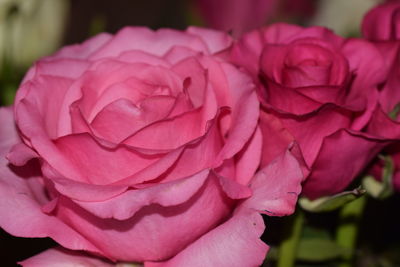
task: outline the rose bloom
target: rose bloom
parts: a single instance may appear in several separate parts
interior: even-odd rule
[[[378,96],[377,86],[385,79],[384,63],[381,54],[373,45],[366,41],[358,39],[345,39],[322,27],[314,27],[304,28],[299,26],[284,24],[274,24],[243,36],[235,45],[230,53],[231,61],[247,70],[262,88],[259,93],[262,105],[260,126],[264,135],[262,165],[267,164],[291,142],[298,143],[298,158],[304,160],[303,169],[307,176],[303,189],[303,194],[311,199],[342,192],[383,147],[388,142],[383,138],[362,132],[369,121],[376,104]]]
[[[54,55],[40,60],[28,72],[18,91],[13,111],[9,108],[0,108],[0,192],[2,201],[0,205],[0,226],[13,235],[24,237],[51,237],[65,248],[86,251],[113,261],[143,262],[148,266],[255,266],[262,263],[268,248],[259,238],[265,228],[259,211],[273,215],[284,215],[292,212],[299,193],[302,174],[294,157],[287,150],[254,177],[259,164],[261,152],[261,134],[257,126],[259,115],[259,104],[252,80],[249,76],[215,55],[231,45],[231,39],[223,33],[199,28],[190,28],[184,32],[165,29],[154,32],[148,29],[127,27],[115,35],[101,34],[81,44],[65,47]],[[50,265],[58,259],[79,261],[88,256],[57,250],[51,250],[22,263],[27,266]]]
[[[391,1],[384,4],[379,5],[370,11],[365,17],[362,24],[362,31],[364,36],[372,42],[381,53],[385,61],[385,66],[387,73],[387,79],[381,86],[379,93],[379,103],[368,126],[368,132],[388,138],[391,138],[398,141],[385,148],[384,154],[391,155],[395,166],[395,172],[393,178],[394,187],[398,192],[400,189],[400,120],[399,114],[400,100],[400,51],[400,1]],[[379,179],[382,172],[382,166],[378,160],[373,169],[373,174]]]

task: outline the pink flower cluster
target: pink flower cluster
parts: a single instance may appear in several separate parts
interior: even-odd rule
[[[23,262],[23,266],[51,266],[53,262],[62,263],[78,262],[92,266],[111,266],[113,262],[138,262],[149,266],[257,266],[263,262],[269,247],[259,239],[265,228],[260,212],[274,217],[292,214],[299,193],[312,199],[341,192],[384,150],[400,159],[400,117],[393,113],[400,102],[400,4],[396,2],[377,7],[366,16],[363,25],[364,39],[345,39],[322,27],[305,28],[286,24],[276,24],[250,32],[235,41],[225,32],[192,27],[184,31],[164,29],[156,31],[135,27],[124,28],[115,35],[100,34],[79,45],[65,47],[52,56],[41,59],[29,70],[19,89],[13,107],[0,108],[0,226],[12,235],[23,237],[50,237],[67,249],[52,249]],[[400,188],[400,171],[394,183]]]

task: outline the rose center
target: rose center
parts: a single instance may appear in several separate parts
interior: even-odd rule
[[[333,56],[331,52],[326,49],[316,45],[310,44],[303,44],[292,47],[286,56],[282,70],[282,83],[287,86],[292,87],[302,87],[309,86],[326,85],[330,83],[331,69],[333,64],[332,59]]]

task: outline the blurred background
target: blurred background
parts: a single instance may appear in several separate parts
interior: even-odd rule
[[[155,29],[163,27],[178,29],[184,29],[189,25],[206,26],[230,32],[235,38],[252,29],[275,22],[287,22],[305,26],[312,25],[320,25],[329,27],[339,34],[346,37],[356,37],[360,35],[359,26],[365,12],[373,6],[382,1],[376,0],[168,0],[149,0],[143,1],[121,0],[0,0],[0,105],[8,105],[12,104],[15,93],[24,74],[34,61],[55,51],[62,46],[81,42],[91,36],[103,31],[114,33],[126,25],[145,26]],[[370,199],[368,208],[361,222],[357,266],[400,266],[400,219],[393,215],[394,210],[398,212],[400,205],[400,197],[397,195],[384,202]],[[57,244],[50,239],[28,239],[12,237],[0,229],[0,266],[15,266],[15,262],[22,260]],[[308,224],[313,228],[307,232],[311,235],[331,235],[337,216],[336,211],[321,215],[306,214]],[[282,218],[265,218],[268,228],[262,239],[273,245],[279,244],[281,236],[287,234],[281,227]],[[335,266],[335,261],[324,262],[307,259],[300,266]],[[274,253],[272,250],[270,262],[264,266],[273,266]]]
[[[230,32],[234,37],[238,37],[247,31],[274,22],[288,22],[303,25],[321,25],[329,27],[339,34],[345,36],[359,36],[359,24],[365,12],[374,5],[383,1],[379,0],[227,0],[150,0],[142,1],[120,0],[109,1],[105,0],[0,0],[0,103],[4,105],[12,103],[15,90],[28,67],[38,58],[51,54],[60,47],[69,44],[79,43],[91,36],[103,31],[114,33],[126,25],[146,26],[154,29],[165,27],[180,29],[184,29],[189,25],[205,26]]]

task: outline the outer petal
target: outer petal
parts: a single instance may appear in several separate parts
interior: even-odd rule
[[[350,71],[357,74],[352,82],[351,88],[348,94],[346,102],[348,106],[359,107],[365,109],[364,115],[357,119],[356,126],[357,130],[361,129],[366,125],[377,102],[377,86],[381,83],[385,81],[387,75],[387,71],[383,56],[376,47],[364,40],[356,39],[348,39],[341,50],[348,60],[350,67]]]
[[[60,107],[64,100],[64,97],[73,81],[72,79],[63,78],[55,76],[42,75],[32,81],[25,83],[21,88],[27,92],[24,99],[19,100],[21,93],[17,93],[16,110],[16,119],[21,132],[27,136],[31,136],[30,133],[36,128],[51,138],[56,138],[60,135],[57,130],[57,126],[60,120]],[[25,118],[30,118],[23,113],[27,110],[19,108],[28,101],[30,106],[28,112],[35,114],[37,117],[30,119]],[[36,124],[34,128],[31,124]]]
[[[365,167],[389,141],[384,139],[374,138],[368,135],[358,132],[342,129],[329,136],[324,139],[321,149],[312,167],[311,172],[304,185],[303,192],[307,197],[314,199],[322,196],[331,195],[340,192],[348,186],[351,182]]]
[[[245,34],[235,43],[230,51],[230,61],[237,65],[244,67],[255,79],[258,79],[257,75],[259,70],[259,59],[261,55],[263,49],[264,43],[263,35],[261,30],[256,30]]]
[[[39,254],[18,263],[25,267],[66,267],[70,266],[71,267],[75,266],[88,267],[98,266],[99,267],[111,267],[116,265],[104,260],[78,252],[69,251],[62,248],[56,248],[52,249],[49,249]]]
[[[101,250],[101,254],[111,259],[117,259],[125,261],[131,261],[142,262],[146,260],[163,260],[171,257],[196,240],[205,233],[212,229],[230,214],[233,203],[223,192],[217,178],[209,175],[206,183],[187,201],[178,205],[164,207],[158,204],[151,204],[142,208],[132,217],[125,220],[109,219],[102,219],[82,208],[67,198],[61,197],[54,215],[77,230]],[[172,203],[172,199],[163,199],[159,200]]]
[[[278,157],[273,161],[258,172],[252,180],[250,187],[253,191],[253,196],[250,198],[245,200],[242,205],[247,208],[252,208],[268,215],[277,216],[289,215],[294,212],[297,198],[301,191],[301,184],[304,178],[299,164],[295,157],[287,150],[286,152]]]
[[[326,104],[314,112],[301,116],[295,116],[289,114],[274,112],[272,114],[280,119],[282,124],[293,137],[295,141],[299,144],[306,162],[311,167],[320,149],[323,138],[335,132],[339,129],[349,127],[351,120],[351,113],[334,105]],[[268,121],[264,121],[264,123],[271,123]],[[263,138],[268,139],[268,135]],[[326,123],[328,121],[331,123]]]
[[[89,67],[90,63],[84,60],[69,58],[57,58],[53,59],[44,59],[39,61],[34,65],[33,65],[24,78],[23,83],[41,75],[52,76],[57,76],[67,78],[77,78]],[[16,99],[19,101],[19,98]]]
[[[196,27],[189,27],[187,30],[188,33],[201,37],[204,42],[206,43],[211,54],[217,53],[223,50],[228,48],[232,43],[233,40],[232,40],[231,36],[226,33],[222,31],[218,31],[204,28]]]
[[[367,38],[371,40],[377,41],[384,40],[400,40],[400,14],[399,16],[400,5],[399,1],[389,1],[386,3],[378,6],[370,11],[365,17],[362,24],[362,29],[363,35]]]
[[[290,143],[294,142],[294,137],[283,125],[279,118],[263,110],[262,110],[260,114],[260,128],[263,135],[263,145],[262,158],[261,165],[264,166],[268,163],[275,159],[275,158],[286,150]]]
[[[9,165],[4,156],[15,142],[20,142],[14,124],[11,108],[0,108],[0,120],[2,123],[0,130],[0,196],[0,226],[12,235],[23,237],[50,237],[65,247],[72,249],[78,249],[98,252],[98,249],[89,242],[81,235],[66,224],[54,217],[43,213],[41,209],[49,201],[39,177],[40,173],[38,166],[32,163],[22,167],[13,167]]]
[[[69,58],[86,59],[88,58],[103,46],[109,42],[112,38],[112,35],[111,35],[107,33],[101,33],[89,39],[81,44],[67,46],[62,49],[53,56],[55,58]]]
[[[283,23],[277,23],[263,29],[263,37],[266,43],[277,44],[287,44],[297,39],[308,38],[315,38],[322,39],[326,41],[334,46],[340,46],[344,39],[341,37],[333,33],[330,29],[323,27],[317,26],[305,28],[300,26]]]
[[[29,70],[24,78],[23,83],[31,79],[36,75],[41,72],[38,67],[42,64],[46,66],[51,66],[53,62],[57,62],[57,60],[63,61],[63,67],[61,68],[66,68],[72,72],[64,72],[62,77],[68,77],[72,74],[77,74],[76,70],[79,70],[79,66],[82,66],[81,63],[85,64],[83,61],[80,63],[78,62],[80,59],[84,60],[112,38],[111,34],[102,33],[90,39],[81,44],[67,46],[63,48],[56,53],[52,56],[46,58],[42,61],[39,61],[39,64],[29,69]],[[75,63],[74,67],[68,63]],[[42,63],[48,60],[49,64]],[[44,69],[51,71],[48,67]],[[45,73],[46,74],[53,74],[51,73]],[[54,69],[57,71],[57,67]]]
[[[268,250],[268,246],[259,239],[264,230],[264,224],[261,216],[255,211],[245,209],[240,211],[224,223],[209,232],[191,244],[178,254],[171,259],[165,262],[145,262],[145,267],[167,267],[184,266],[197,267],[210,266],[231,267],[260,266]]]
[[[367,132],[370,134],[386,138],[396,139],[400,139],[400,122],[391,119],[384,113],[380,107],[377,107],[375,110],[373,115],[367,127]]]
[[[386,62],[389,66],[389,71],[387,79],[384,86],[380,92],[379,102],[382,107],[383,111],[388,113],[392,111],[396,105],[400,103],[400,90],[397,89],[400,87],[400,67],[398,62],[400,62],[400,41],[398,42],[388,42],[380,43],[379,47],[385,58]]]
[[[175,30],[165,29],[161,29],[157,31],[153,31],[143,27],[126,27],[121,30],[105,45],[89,58],[92,60],[109,57],[115,57],[126,51],[133,50],[141,50],[156,55],[161,56],[174,46],[185,46],[197,51],[202,51],[208,54],[208,49],[202,40],[197,36],[184,33]]]

